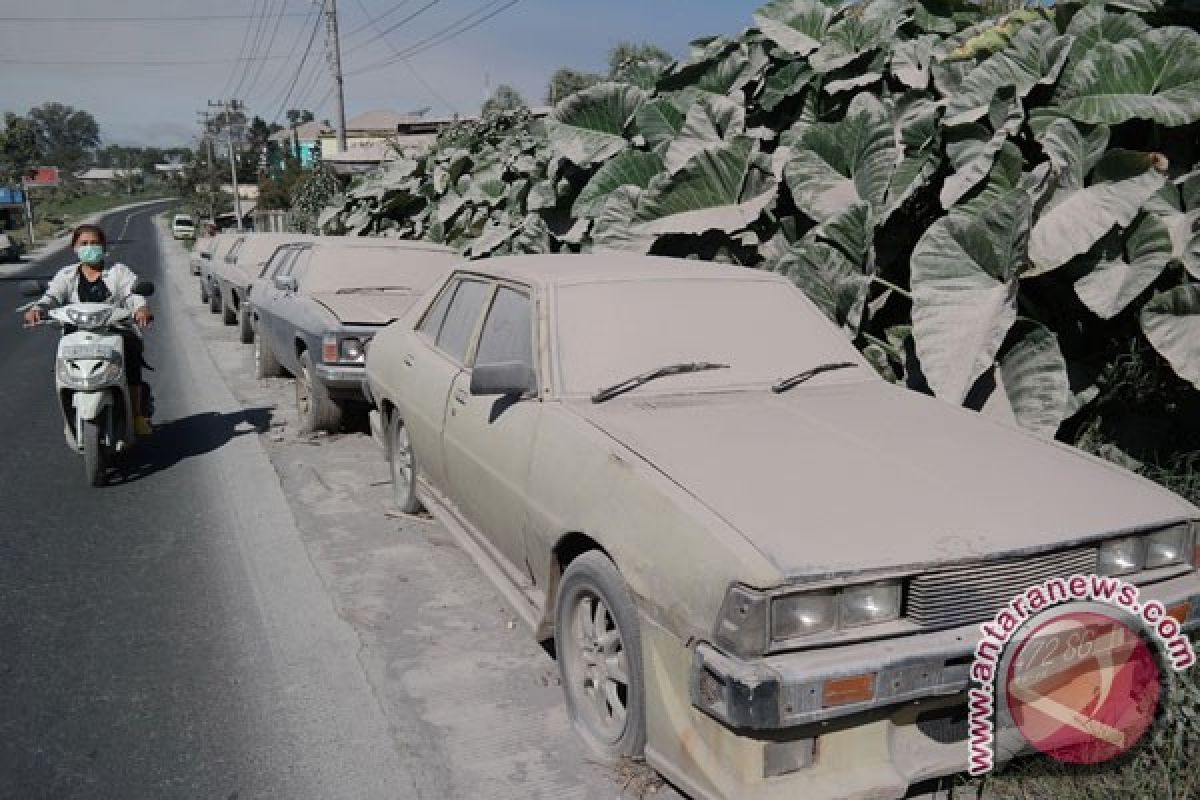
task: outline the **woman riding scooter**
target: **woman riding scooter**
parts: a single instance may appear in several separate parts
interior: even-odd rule
[[[132,292],[139,279],[130,268],[121,263],[105,264],[106,235],[98,225],[83,224],[73,230],[71,243],[80,262],[63,268],[56,273],[43,296],[25,314],[26,321],[32,325],[42,319],[44,310],[71,303],[84,302],[105,303],[126,308],[133,312],[136,324],[142,328],[148,327],[154,317],[144,297]],[[136,432],[138,436],[148,436],[152,431],[149,418],[145,413],[147,389],[141,375],[143,345],[140,336],[131,332],[122,335],[127,361],[125,366]]]

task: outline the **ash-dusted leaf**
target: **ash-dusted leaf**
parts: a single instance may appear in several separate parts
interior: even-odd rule
[[[1106,41],[1097,42],[1072,69],[1069,82],[1060,85],[1056,100],[1066,114],[1082,122],[1115,125],[1135,118],[1150,120],[1172,127],[1200,121],[1200,34],[1183,27],[1161,27],[1145,31],[1136,38],[1113,43]]]
[[[893,125],[887,111],[875,97],[868,93],[861,93],[854,98],[844,119],[837,122],[812,124],[803,130],[795,143],[796,153],[785,168],[785,178],[798,208],[815,221],[823,221],[856,203],[867,203],[871,208],[883,210],[895,160]]]
[[[593,220],[588,218],[581,218],[576,221],[569,230],[562,234],[555,237],[559,241],[565,244],[572,245],[580,245],[591,230],[593,224]]]
[[[478,258],[490,255],[507,243],[519,230],[508,224],[488,222],[480,236],[473,241],[466,249],[465,255],[470,258]]]
[[[766,111],[774,111],[782,102],[804,90],[812,81],[815,74],[806,61],[792,61],[771,73],[766,79],[758,104]]]
[[[1170,214],[1163,219],[1169,233],[1172,245],[1171,259],[1182,264],[1194,279],[1200,280],[1200,208],[1193,211]]]
[[[1122,253],[1118,253],[1117,257],[1101,260],[1093,270],[1075,283],[1075,291],[1085,305],[1101,318],[1109,319],[1121,312],[1159,277],[1171,259],[1172,245],[1169,231],[1160,218],[1151,214],[1144,214],[1138,222],[1128,230],[1121,244]]]
[[[539,215],[530,213],[526,216],[509,242],[509,252],[516,254],[533,254],[546,253],[550,251],[550,231],[544,220]]]
[[[972,385],[993,364],[998,351],[1016,317],[1016,301],[1020,272],[1024,264],[1032,212],[1030,196],[1019,188],[1003,196],[982,216],[949,215],[935,222],[918,241],[910,262],[913,303],[912,319],[917,352],[927,380],[937,396],[957,404],[962,402]]]
[[[998,19],[986,19],[970,26],[945,40],[940,48],[942,61],[966,60],[989,56],[1003,49],[1009,45],[1013,37],[1027,25],[1044,19],[1042,15],[1033,10],[1024,9],[1005,15]]]
[[[735,47],[722,55],[711,58],[703,58],[679,65],[666,72],[659,80],[658,87],[664,90],[672,90],[689,88],[722,96],[732,95],[760,77],[769,65],[769,59],[761,49],[748,47],[738,42]]]
[[[532,211],[556,208],[558,199],[553,182],[547,179],[536,182],[531,188],[527,200],[527,208]]]
[[[765,36],[781,48],[795,56],[806,56],[822,45],[833,17],[833,10],[819,0],[773,0],[753,14],[755,23]]]
[[[1109,152],[1098,165],[1093,176],[1093,183],[1085,188],[1056,187],[1047,207],[1037,221],[1030,236],[1029,255],[1032,266],[1029,275],[1037,275],[1054,270],[1091,248],[1115,226],[1128,227],[1143,205],[1161,189],[1166,179],[1157,169],[1156,154],[1114,150]]]
[[[869,52],[887,47],[895,33],[897,20],[885,18],[872,19],[861,16],[848,16],[829,27],[820,48],[810,55],[809,62],[817,73],[827,73],[846,66]]]
[[[572,215],[576,217],[595,216],[604,204],[609,195],[619,187],[630,185],[645,189],[650,185],[651,180],[663,172],[664,166],[662,159],[654,153],[632,150],[627,150],[604,164],[582,189],[573,206]]]
[[[952,34],[957,31],[957,26],[953,18],[953,13],[955,9],[954,3],[941,0],[923,0],[915,4],[913,15],[913,21],[918,29],[929,33]]]
[[[1140,317],[1142,330],[1158,352],[1170,365],[1176,374],[1200,390],[1200,284],[1187,284],[1155,295],[1143,308]]]
[[[961,90],[947,98],[946,125],[958,125],[976,121],[987,113],[997,91],[1004,87],[1014,87],[1018,98],[1024,98],[1037,84],[1052,84],[1056,82],[1069,53],[1071,37],[1057,35],[1053,23],[1042,21],[1021,27],[1009,46],[989,57],[969,72],[962,82]]]
[[[822,242],[806,241],[791,251],[777,267],[776,271],[788,277],[835,323],[856,332],[861,325],[866,298],[870,287],[870,279],[838,250]]]
[[[893,74],[900,82],[913,89],[925,89],[929,86],[934,43],[938,40],[936,36],[923,36],[916,39],[902,40],[895,42],[891,55],[891,69]]]
[[[941,107],[927,93],[920,91],[910,91],[896,99],[892,106],[892,117],[895,148],[900,158],[894,169],[888,193],[886,215],[906,202],[914,193],[928,184],[941,163],[939,148],[941,137],[939,126]]]
[[[669,98],[659,98],[640,105],[635,117],[637,129],[650,147],[669,142],[678,134],[684,123],[685,115]]]
[[[636,211],[644,191],[634,186],[622,186],[610,194],[596,217],[592,233],[592,239],[596,248],[601,249],[625,250],[643,253],[648,252],[653,244],[655,236],[645,232],[635,222]]]
[[[711,230],[733,232],[749,226],[776,198],[777,186],[773,175],[757,166],[755,142],[745,137],[698,152],[683,168],[673,175],[664,174],[655,179],[642,197],[636,218],[644,231],[651,234],[701,234]]]
[[[1006,93],[1000,92],[992,106],[993,132],[979,124],[970,124],[949,128],[946,134],[946,148],[950,163],[956,172],[946,179],[939,198],[943,208],[948,209],[979,184],[991,170],[997,155],[1009,138],[1018,132],[1024,118],[1023,109],[1018,98],[1003,99]]]
[[[1110,131],[1107,126],[1096,126],[1086,133],[1074,122],[1064,117],[1052,121],[1041,135],[1039,141],[1057,176],[1058,185],[1065,188],[1078,189],[1083,187],[1086,179],[1103,157],[1109,141]]]
[[[745,108],[727,98],[712,95],[699,97],[689,110],[679,134],[671,141],[663,159],[666,169],[672,173],[677,172],[697,153],[704,149],[712,147],[745,133]]]
[[[1075,38],[1071,46],[1070,63],[1075,65],[1101,41],[1113,43],[1135,38],[1151,27],[1138,15],[1130,13],[1113,13],[1106,10],[1104,4],[1095,3],[1086,5],[1074,14],[1065,32]]]
[[[553,150],[579,166],[585,167],[605,160],[630,146],[625,133],[639,108],[647,100],[647,93],[632,85],[608,82],[597,85],[573,94],[559,104],[546,121],[546,130]]]
[[[1022,320],[1013,329],[1018,338],[999,359],[997,382],[1004,393],[1018,423],[1026,430],[1052,439],[1066,416],[1071,399],[1066,363],[1055,335],[1042,325],[1032,321]]]

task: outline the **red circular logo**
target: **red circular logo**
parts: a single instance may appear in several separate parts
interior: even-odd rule
[[[1159,704],[1161,675],[1156,659],[1140,633],[1107,614],[1089,611],[1059,613],[1036,627],[1017,647],[1008,666],[1005,688],[1010,715],[1025,739],[1043,753],[1068,764],[1090,764],[1106,761],[1128,751],[1142,738],[1153,722]]]

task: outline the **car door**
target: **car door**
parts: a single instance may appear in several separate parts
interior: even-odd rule
[[[261,280],[254,283],[251,295],[257,321],[257,334],[272,353],[277,353],[277,345],[275,340],[276,320],[283,293],[276,287],[274,281],[276,276],[284,273],[298,254],[298,248],[281,249],[274,256],[264,272]]]
[[[270,327],[270,340],[273,352],[282,365],[294,374],[299,367],[294,344],[298,317],[301,312],[303,300],[297,292],[276,287],[275,281],[281,277],[291,277],[298,280],[312,254],[311,247],[296,247],[296,255],[281,265],[279,270],[272,278],[272,289],[277,293],[273,300]]]
[[[445,492],[447,488],[444,466],[442,435],[451,385],[462,371],[485,304],[491,295],[493,284],[474,275],[449,281],[415,329],[404,339],[400,355],[400,408],[421,475],[440,491]]]
[[[525,398],[470,394],[471,368],[459,373],[452,384],[443,434],[447,480],[451,495],[460,512],[488,538],[520,574],[525,572],[524,532],[527,510],[524,495],[531,456],[542,406],[536,392]],[[482,325],[472,363],[478,365],[520,362],[536,372],[533,301],[528,288],[507,284],[498,285]]]

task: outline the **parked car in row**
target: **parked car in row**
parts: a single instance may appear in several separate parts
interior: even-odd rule
[[[21,250],[19,242],[14,238],[5,233],[0,232],[0,263],[19,260]]]
[[[401,319],[376,334],[365,361],[373,431],[384,442],[398,507],[411,512],[423,506],[470,544],[541,639],[553,639],[570,717],[587,744],[604,757],[640,756],[696,798],[901,797],[914,783],[963,770],[966,761],[965,694],[978,628],[1024,589],[1048,577],[1094,572],[1120,575],[1182,617],[1186,631],[1200,625],[1200,582],[1194,564],[1198,509],[1155,484],[1074,450],[886,382],[802,292],[782,277],[755,270],[661,258],[611,255],[520,256],[461,263]],[[294,369],[319,377],[311,352],[362,360],[358,344],[320,333],[363,314],[340,312],[337,300],[362,298],[317,288],[315,254],[306,273],[279,266],[275,300],[262,300],[263,319],[299,290],[333,302],[320,322],[269,321],[271,348]],[[1157,558],[1129,561],[1128,553],[1153,551]]]
[[[222,263],[226,257],[240,245],[244,238],[244,234],[228,233],[214,235],[209,257],[201,259],[199,266],[200,270],[199,275],[200,299],[201,303],[208,305],[211,311],[219,310],[219,304],[214,310],[213,305],[214,289],[216,285],[216,278],[213,270],[215,265]]]
[[[297,404],[303,431],[334,430],[340,425],[346,401],[361,401],[364,353],[377,331],[401,315],[461,259],[452,249],[432,244],[379,239],[357,239],[337,237],[294,241],[278,247],[260,276],[251,281],[248,294],[253,323],[256,373],[260,378],[290,373],[295,379]]]
[[[241,235],[241,239],[220,262],[214,264],[212,268],[212,287],[210,291],[210,309],[215,313],[221,313],[224,324],[238,326],[240,342],[248,344],[254,340],[253,321],[249,313],[249,306],[245,303],[252,281],[260,276],[274,253],[281,245],[309,241],[315,238],[311,235],[291,233],[250,233]]]
[[[171,225],[173,238],[178,239],[190,239],[195,238],[195,224],[194,220],[189,214],[174,214]]]
[[[216,236],[205,236],[196,240],[189,255],[189,259],[191,274],[196,275],[200,275],[203,264],[212,258],[212,253],[216,243]]]

